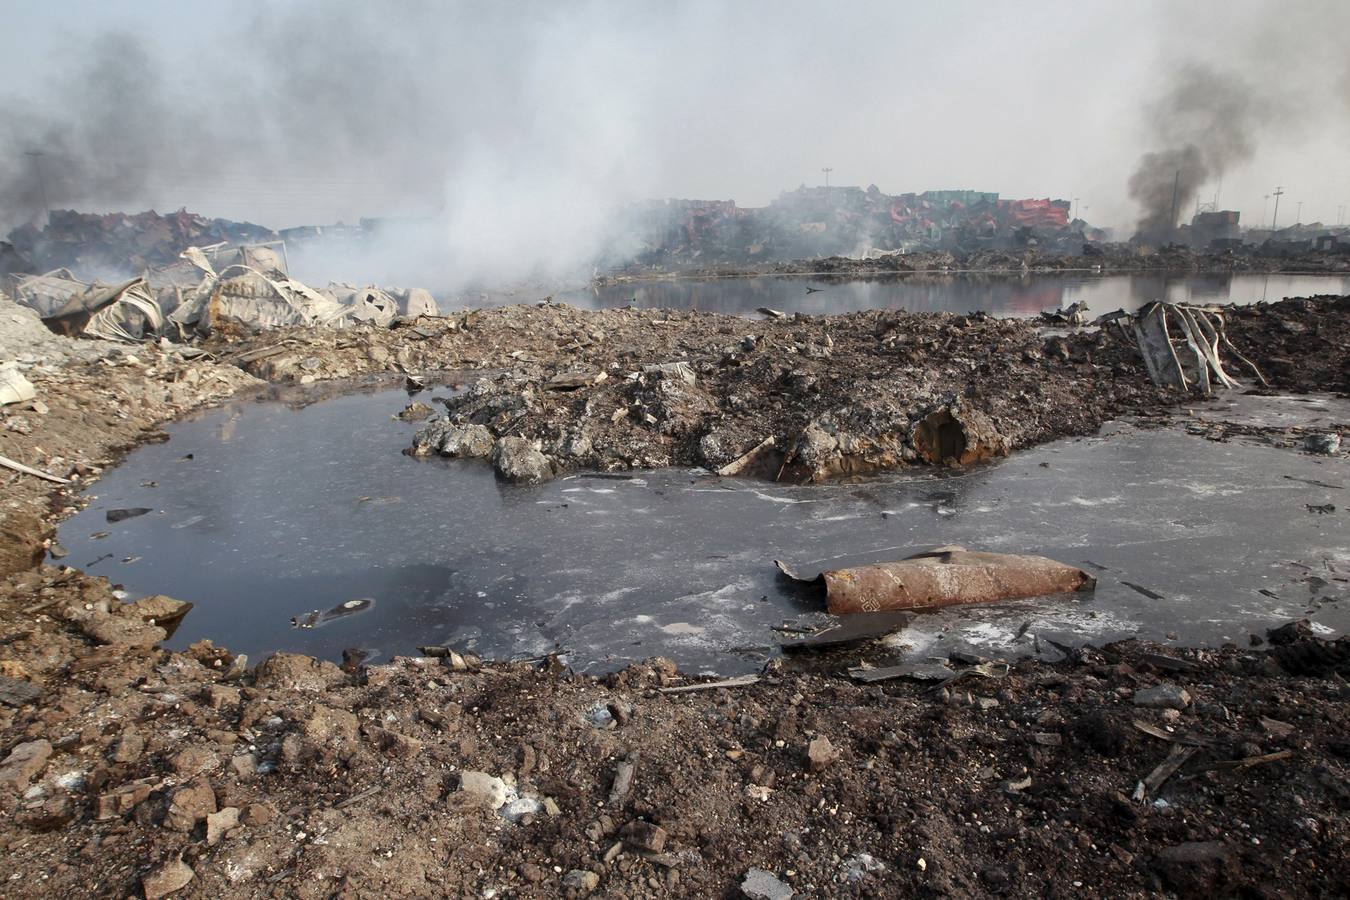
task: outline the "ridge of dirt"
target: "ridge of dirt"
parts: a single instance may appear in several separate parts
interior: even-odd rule
[[[771,438],[774,445],[757,463],[768,475],[808,481],[927,463],[966,463],[1068,435],[1087,434],[1117,415],[1156,411],[1185,398],[1151,385],[1134,346],[1109,331],[1048,332],[1036,321],[975,315],[870,311],[831,316],[797,315],[755,320],[717,314],[658,310],[584,311],[565,306],[543,305],[479,310],[390,330],[359,329],[313,338],[297,332],[248,338],[218,348],[266,380],[306,382],[392,368],[412,373],[440,370],[489,370],[471,389],[447,401],[446,414],[431,421],[410,450],[419,454],[444,452],[449,432],[471,425],[486,428],[486,441],[522,437],[553,471],[695,465],[717,470]],[[1273,389],[1350,391],[1350,300],[1318,297],[1222,309],[1233,345],[1264,372]],[[1238,361],[1229,359],[1235,375],[1260,388]]]

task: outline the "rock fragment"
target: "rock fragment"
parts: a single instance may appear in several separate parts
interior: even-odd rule
[[[36,700],[41,694],[41,689],[36,685],[28,681],[6,675],[0,675],[0,703],[10,706],[18,707]],[[3,536],[0,536],[0,542],[3,542]]]
[[[432,407],[420,401],[414,401],[397,414],[397,418],[401,420],[411,422],[424,420],[434,415],[434,411]]]
[[[21,809],[15,816],[16,823],[31,830],[41,832],[52,831],[65,826],[75,818],[76,810],[70,796],[63,793],[47,799],[39,807]]]
[[[809,767],[812,772],[819,772],[831,767],[840,757],[840,753],[825,736],[819,736],[809,743],[807,752]]]
[[[203,747],[188,747],[173,755],[169,760],[170,766],[176,774],[185,777],[191,777],[206,772],[213,771],[220,766],[220,757],[212,751]]]
[[[45,738],[17,744],[0,765],[0,787],[17,794],[24,792],[32,778],[39,774],[44,768],[53,751],[52,745]]]
[[[492,449],[492,462],[496,473],[500,478],[509,482],[521,484],[536,484],[550,480],[553,476],[553,470],[547,457],[530,442],[520,437],[504,437],[497,440]]]
[[[190,832],[198,823],[217,810],[215,795],[209,783],[203,778],[199,778],[179,788],[173,792],[164,822],[166,828],[183,832]]]
[[[82,632],[99,643],[134,648],[150,648],[167,637],[167,632],[161,627],[148,624],[133,618],[118,616],[95,610],[81,615],[76,621]]]
[[[531,797],[521,797],[512,801],[501,808],[500,813],[504,818],[513,823],[518,823],[530,816],[536,816],[544,810],[544,805],[538,799]]]
[[[359,724],[356,716],[349,711],[337,709],[322,705],[316,705],[311,714],[303,723],[302,730],[306,738],[317,744],[323,744],[332,740],[353,741],[358,737]]]
[[[130,764],[139,760],[144,750],[145,744],[144,736],[133,726],[128,726],[122,733],[117,743],[112,758],[113,762],[120,764]]]
[[[616,768],[609,798],[611,804],[619,804],[623,802],[631,791],[639,757],[635,751],[627,755],[624,760],[620,761]]]
[[[339,667],[330,662],[303,655],[277,652],[259,664],[256,670],[256,685],[261,688],[315,692],[321,692],[345,680],[345,676]]]
[[[222,839],[227,832],[238,826],[240,819],[240,810],[236,807],[226,807],[214,813],[208,814],[206,818],[206,841],[209,846],[214,846]]]
[[[1148,688],[1137,691],[1134,696],[1134,704],[1140,707],[1162,709],[1184,710],[1191,703],[1191,696],[1185,689],[1170,683],[1164,683],[1152,688]]]
[[[440,455],[451,458],[485,458],[492,452],[494,443],[492,433],[483,425],[467,425],[448,427],[437,448]]]
[[[162,864],[143,877],[142,886],[146,900],[157,900],[183,888],[192,880],[195,874],[192,868],[183,862],[181,858],[175,858]]]
[[[1339,452],[1342,442],[1341,435],[1334,432],[1328,433],[1315,433],[1306,435],[1304,439],[1304,448],[1307,452],[1320,455],[1335,455]]]
[[[622,831],[623,838],[630,845],[640,849],[659,854],[664,848],[669,835],[665,829],[658,825],[641,819],[636,819],[626,825]]]
[[[480,771],[465,771],[461,773],[459,791],[477,803],[491,810],[496,810],[505,804],[507,797],[507,788],[502,779]]]
[[[593,892],[599,885],[599,876],[595,873],[587,870],[572,869],[563,877],[563,886],[565,890],[576,896],[586,896]]]
[[[373,744],[382,752],[390,756],[401,759],[410,759],[419,754],[423,746],[421,741],[401,733],[375,726],[367,726],[366,733]]]
[[[146,800],[159,784],[153,779],[141,779],[123,785],[99,795],[96,805],[96,818],[101,821],[124,815]]]
[[[791,888],[772,873],[760,868],[754,867],[749,869],[740,886],[741,892],[750,900],[790,900],[795,895]]]
[[[175,599],[164,595],[154,595],[118,607],[114,614],[126,618],[134,618],[153,625],[178,622],[192,609],[192,603]]]

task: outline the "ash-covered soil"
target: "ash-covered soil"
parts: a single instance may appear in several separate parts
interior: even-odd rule
[[[676,695],[659,690],[689,682],[660,660],[602,678],[570,676],[560,664],[496,666],[452,656],[349,669],[293,655],[248,662],[203,642],[182,653],[156,649],[175,604],[123,605],[106,581],[37,560],[43,535],[75,491],[4,471],[0,606],[0,875],[5,896],[373,896],[736,896],[749,869],[762,868],[802,896],[1344,895],[1350,887],[1347,863],[1347,649],[1290,626],[1265,646],[1204,651],[1126,644],[1072,653],[1061,663],[984,664],[944,687],[905,680],[859,686],[845,672],[882,651],[868,644],[793,667],[771,664],[757,684]],[[1031,323],[956,316],[880,313],[757,321],[696,314],[516,307],[374,329],[217,336],[203,358],[146,347],[25,365],[41,400],[0,410],[0,454],[85,483],[164,420],[258,382],[309,382],[371,374],[504,370],[464,395],[463,415],[522,399],[503,421],[532,448],[585,424],[606,455],[546,464],[717,463],[702,438],[720,427],[729,435],[727,458],[770,435],[787,448],[822,421],[861,441],[903,434],[895,452],[943,443],[943,419],[915,443],[934,408],[1009,448],[1091,429],[1113,411],[1154,410],[1180,399],[1151,388],[1131,347],[1104,335],[1044,336]],[[1350,301],[1317,298],[1225,311],[1230,336],[1281,391],[1347,391]]]
[[[105,634],[106,585],[50,566],[10,578],[0,589],[5,671],[40,690],[39,701],[0,711],[5,747],[28,761],[0,764],[4,885],[7,896],[134,895],[143,887],[186,882],[178,896],[732,896],[751,867],[768,870],[802,896],[1140,896],[1146,894],[1281,896],[1343,894],[1350,886],[1347,861],[1347,648],[1286,631],[1283,646],[1203,652],[1127,644],[1083,651],[1064,663],[956,668],[967,675],[946,685],[900,681],[858,686],[840,672],[868,655],[858,649],[814,662],[814,673],[772,665],[758,684],[682,694],[659,690],[691,683],[660,659],[598,679],[572,676],[558,666],[496,666],[423,657],[352,672],[307,657],[277,656],[250,670],[206,642],[180,654],[146,648],[140,625],[117,630],[131,646],[96,643],[80,631]],[[107,619],[140,622],[113,600]]]

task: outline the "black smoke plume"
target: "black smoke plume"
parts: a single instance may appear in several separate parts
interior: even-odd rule
[[[1154,149],[1143,154],[1128,182],[1129,196],[1141,206],[1136,238],[1150,242],[1166,242],[1175,236],[1178,216],[1194,201],[1201,187],[1222,177],[1228,169],[1252,159],[1266,104],[1261,95],[1236,75],[1194,63],[1179,70],[1165,94],[1150,110],[1150,129]]]

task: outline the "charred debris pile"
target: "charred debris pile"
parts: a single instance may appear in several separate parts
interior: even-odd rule
[[[278,233],[259,225],[207,218],[182,209],[164,216],[153,211],[131,214],[119,212],[101,215],[67,210],[53,210],[46,228],[27,223],[11,231],[6,242],[0,242],[0,274],[66,269],[85,279],[103,278],[142,273],[146,270],[175,264],[183,251],[195,246],[209,253],[226,246],[269,244],[280,240]]]
[[[106,581],[48,565],[0,580],[0,624],[16,638],[4,644],[0,834],[13,895],[115,893],[119,896],[565,896],[1043,896],[1069,890],[1174,896],[1273,895],[1272,882],[1299,896],[1346,884],[1344,747],[1346,642],[1322,643],[1288,626],[1270,634],[1271,646],[1191,650],[1132,642],[1078,650],[1057,666],[1030,659],[1000,663],[953,652],[939,679],[922,672],[873,684],[772,662],[761,675],[716,681],[682,675],[669,660],[655,658],[600,678],[574,675],[557,655],[536,664],[487,664],[470,655],[395,657],[385,665],[349,666],[282,653],[255,664],[205,640],[177,652],[158,648],[166,597],[126,605],[111,597]]]
[[[439,358],[506,370],[480,378],[465,392],[442,401],[447,410],[416,434],[410,454],[490,458],[501,477],[538,482],[575,467],[611,469],[694,464],[724,475],[756,475],[782,481],[808,482],[916,465],[964,465],[1065,435],[1091,433],[1112,416],[1153,410],[1225,383],[1243,383],[1247,388],[1350,391],[1350,304],[1343,298],[1320,298],[1247,308],[1196,309],[1168,306],[1165,314],[1197,321],[1194,337],[1177,336],[1170,352],[1176,370],[1154,373],[1144,358],[1161,305],[1128,322],[1115,316],[1100,328],[1047,336],[1039,322],[970,315],[869,312],[823,317],[794,316],[755,321],[702,314],[628,310],[588,313],[551,307],[503,309],[466,316],[423,340],[400,342],[399,357],[414,365]],[[343,366],[371,351],[352,348]],[[1219,329],[1206,344],[1204,327]],[[1294,335],[1306,349],[1292,353]],[[490,346],[485,358],[470,348]]]
[[[7,256],[0,260],[8,269],[0,285],[15,301],[36,311],[51,329],[59,334],[132,342],[155,337],[185,342],[222,328],[266,329],[290,325],[344,327],[361,322],[384,326],[400,316],[436,315],[439,309],[430,293],[421,289],[382,288],[335,282],[317,290],[289,276],[285,242],[272,232],[251,224],[207,219],[182,211],[166,217],[155,214],[92,216],[62,210],[40,231],[27,226],[12,233],[15,243],[0,247]]]

